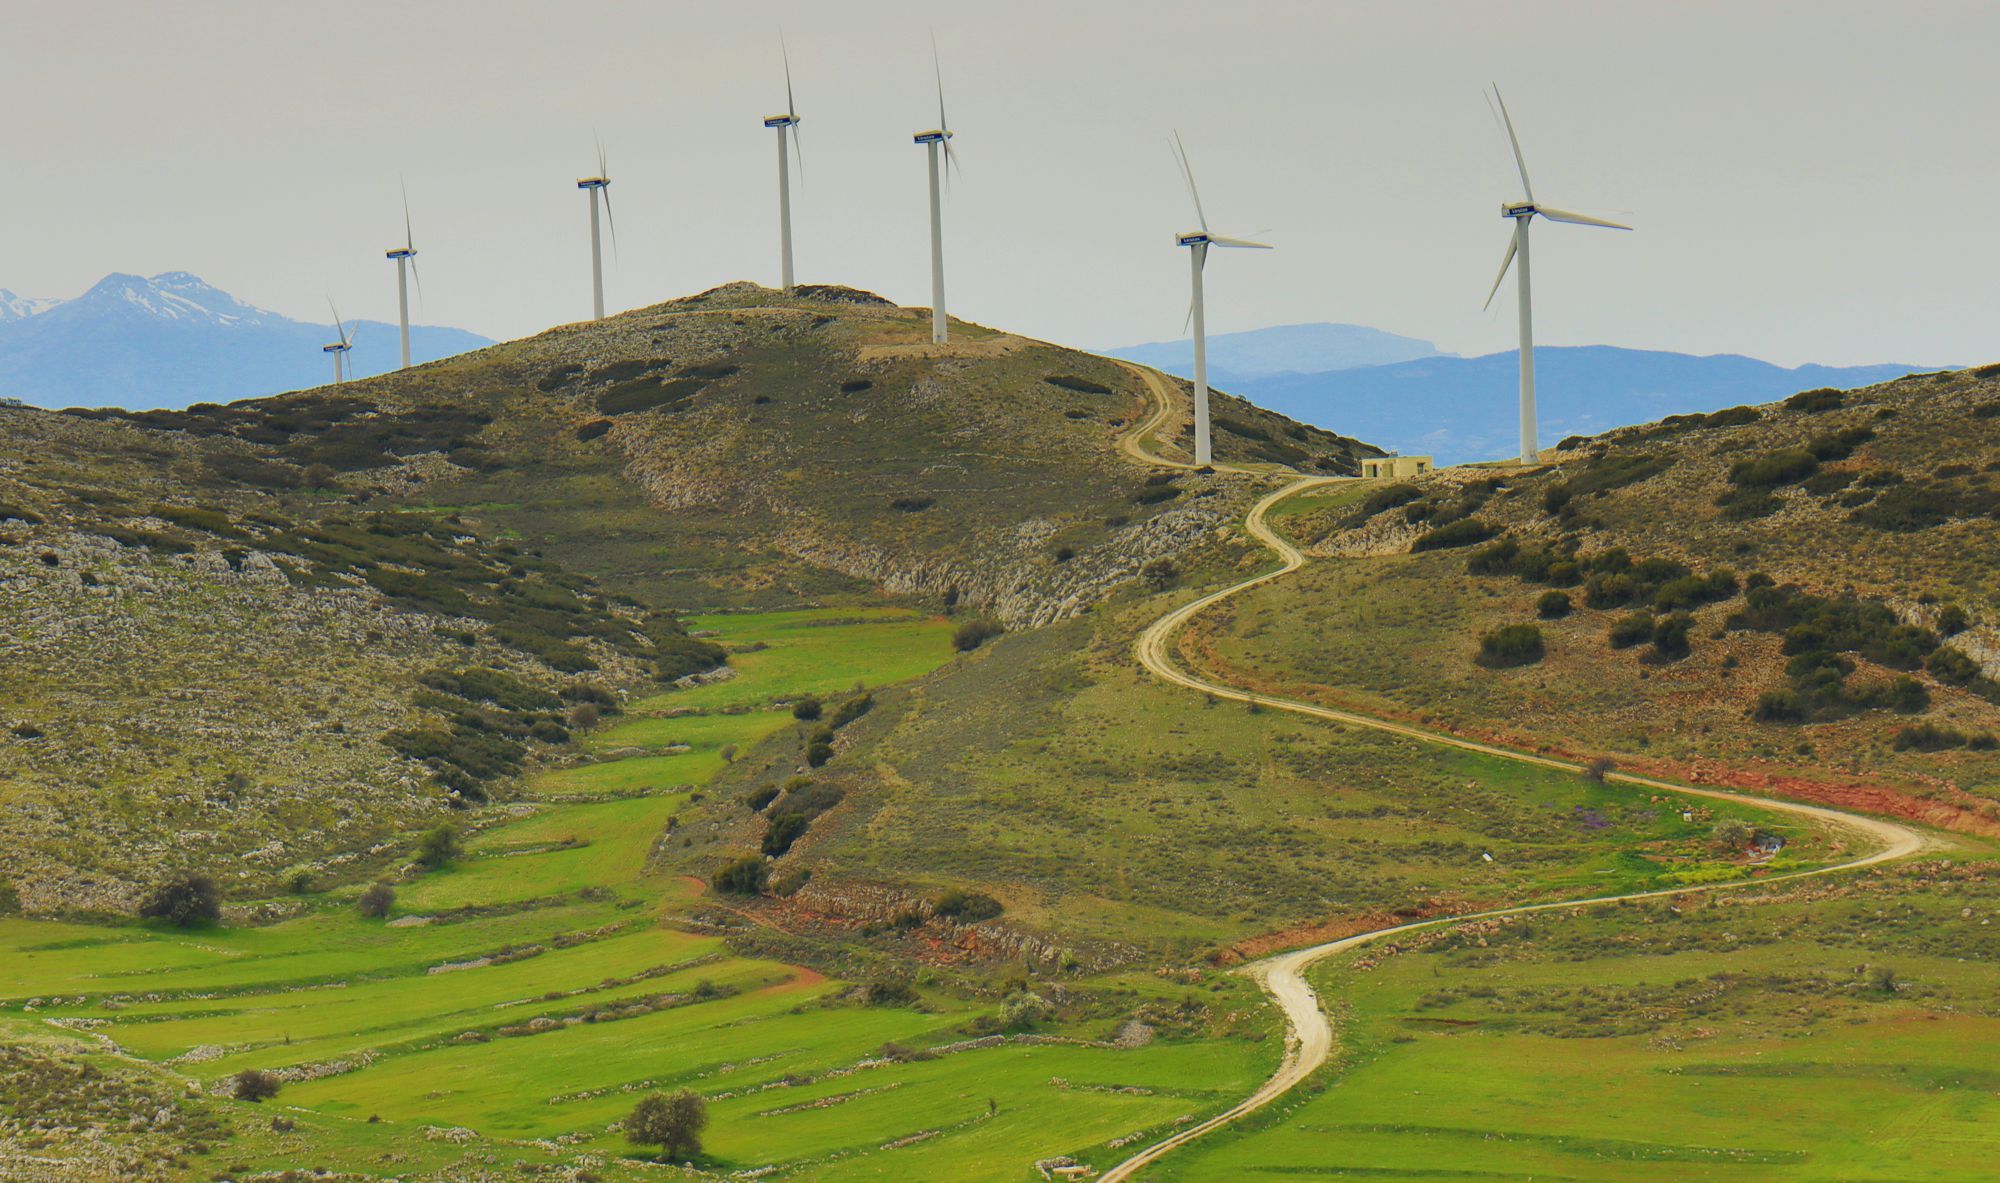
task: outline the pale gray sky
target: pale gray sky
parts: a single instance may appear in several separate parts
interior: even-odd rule
[[[800,279],[852,283],[909,304],[928,302],[922,150],[909,137],[935,120],[928,37],[935,26],[964,174],[947,201],[947,252],[952,311],[987,323],[1088,346],[1171,338],[1182,328],[1187,264],[1171,236],[1193,220],[1165,140],[1181,129],[1217,231],[1264,234],[1274,253],[1220,252],[1209,267],[1212,332],[1321,319],[1365,323],[1473,354],[1512,346],[1511,296],[1480,313],[1508,231],[1497,209],[1519,186],[1479,91],[1491,79],[1507,93],[1542,201],[1635,223],[1631,235],[1538,222],[1535,243],[1539,339],[1828,362],[1977,362],[1999,358],[2000,160],[1990,150],[2000,106],[2000,7],[1989,3],[1699,2],[1334,3],[1291,0],[725,3],[348,2],[340,4],[10,0],[1,59],[15,106],[5,131],[6,209],[0,228],[0,285],[28,295],[73,295],[108,271],[191,270],[253,303],[316,320],[330,291],[349,315],[394,319],[393,268],[380,254],[401,236],[398,176],[407,174],[426,289],[421,319],[514,337],[588,313],[586,198],[572,184],[592,169],[597,134],[610,152],[621,249],[607,299],[625,308],[740,278],[776,282],[774,146],[759,118],[783,107],[777,30],[790,39],[807,168],[795,201]]]

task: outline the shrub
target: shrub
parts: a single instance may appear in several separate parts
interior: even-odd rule
[[[1843,429],[1832,434],[1816,437],[1807,443],[1806,450],[1820,461],[1830,461],[1844,459],[1851,455],[1857,447],[1875,438],[1875,432],[1868,427],[1857,426]]]
[[[195,874],[177,878],[159,886],[142,901],[138,914],[143,918],[164,920],[180,928],[218,922],[221,916],[221,899],[218,887],[210,876]]]
[[[1842,392],[1831,388],[1821,388],[1795,394],[1784,400],[1783,405],[1786,409],[1807,413],[1819,413],[1840,408],[1845,404],[1845,397]]]
[[[927,496],[913,497],[905,497],[894,498],[891,503],[891,508],[900,512],[911,513],[919,512],[935,506],[935,499]]]
[[[817,697],[808,695],[797,699],[792,706],[792,713],[795,719],[806,721],[816,720],[820,718],[823,712],[823,705]]]
[[[1570,614],[1573,606],[1570,596],[1563,591],[1551,590],[1542,594],[1537,601],[1537,614],[1543,619],[1559,619]]]
[[[1373,491],[1362,501],[1359,511],[1361,517],[1371,517],[1387,509],[1403,506],[1415,501],[1423,496],[1423,490],[1414,484],[1400,483],[1387,486]]]
[[[837,708],[829,720],[834,728],[843,727],[868,713],[874,705],[873,695],[865,692],[848,699]]]
[[[708,1123],[705,1101],[690,1089],[683,1088],[671,1094],[651,1093],[640,1099],[621,1124],[627,1140],[638,1146],[660,1146],[662,1159],[688,1159],[702,1154],[701,1137]]]
[[[1810,451],[1795,448],[1778,450],[1764,455],[1736,462],[1729,471],[1729,481],[1741,488],[1767,490],[1806,479],[1818,469],[1819,461]]]
[[[805,752],[805,758],[808,766],[815,769],[823,766],[834,756],[834,750],[830,744],[823,742],[816,742],[808,745]]]
[[[600,419],[579,425],[575,430],[574,435],[579,442],[587,442],[601,437],[607,434],[613,426],[613,422],[608,419]]]
[[[1694,623],[1693,617],[1686,613],[1677,612],[1662,618],[1654,626],[1652,632],[1653,651],[1651,655],[1655,660],[1666,661],[1679,660],[1688,656],[1691,651],[1688,635]]]
[[[1590,760],[1585,769],[1584,775],[1587,779],[1600,784],[1604,783],[1606,777],[1615,767],[1615,762],[1607,757],[1599,756]]]
[[[1495,535],[1494,527],[1475,518],[1463,518],[1440,526],[1419,537],[1412,547],[1412,552],[1419,552],[1463,546],[1485,541]]]
[[[1894,734],[1891,747],[1898,751],[1914,750],[1932,752],[1967,746],[1968,738],[1953,728],[1923,722],[1901,728]]]
[[[278,1096],[283,1082],[275,1073],[257,1069],[244,1069],[231,1077],[231,1092],[236,1099],[256,1103]]]
[[[1044,380],[1050,384],[1073,392],[1100,395],[1112,394],[1111,388],[1101,383],[1082,377],[1058,374],[1048,376]]]
[[[356,907],[359,914],[366,918],[379,919],[387,916],[393,906],[395,895],[393,888],[387,883],[377,882],[364,889],[357,900]]]
[[[1755,841],[1756,832],[1750,824],[1740,819],[1727,818],[1716,822],[1711,828],[1708,841],[1711,850],[1719,854],[1739,853],[1746,850]]]
[[[1545,654],[1543,636],[1537,627],[1527,624],[1504,625],[1482,637],[1479,652],[1475,660],[1481,666],[1492,669],[1514,667],[1539,662]]]
[[[1467,571],[1472,574],[1503,574],[1514,569],[1516,559],[1520,552],[1520,547],[1514,539],[1505,536],[1473,552],[1467,561]]]
[[[1624,616],[1613,623],[1608,635],[1609,643],[1613,649],[1625,649],[1650,641],[1654,633],[1654,620],[1650,613],[1641,611]]]
[[[942,893],[934,903],[933,910],[936,915],[964,923],[975,923],[1002,915],[1003,908],[999,901],[982,893],[954,889]]]
[[[1173,586],[1179,575],[1178,567],[1171,558],[1161,557],[1149,561],[1142,567],[1140,573],[1142,581],[1148,589],[1154,592],[1164,591]]]
[[[456,830],[448,825],[439,825],[425,832],[419,841],[415,861],[426,868],[435,870],[443,867],[460,857],[464,851]]]
[[[754,895],[763,891],[768,882],[768,869],[763,858],[753,855],[746,855],[723,865],[716,873],[713,885],[720,892],[739,895]]]
[[[1002,1029],[1019,1029],[1032,1027],[1046,1020],[1050,1012],[1047,1002],[1039,996],[1030,992],[1023,991],[1008,997],[1001,1005],[998,1017]]]
[[[874,1006],[911,1006],[921,1001],[921,997],[908,981],[898,978],[874,979],[865,984],[860,993],[860,999],[864,1004]]]
[[[805,834],[810,824],[810,818],[803,814],[794,812],[780,812],[771,816],[761,846],[762,852],[767,856],[778,857],[787,853],[796,840]]]
[[[981,617],[965,622],[953,634],[953,647],[960,652],[969,652],[978,648],[987,641],[1004,633],[1004,627],[990,618]]]
[[[1969,627],[1970,621],[1967,612],[1957,603],[1948,603],[1939,608],[1936,630],[1940,635],[1949,637],[1964,631]]]
[[[1972,659],[1957,649],[1940,646],[1925,659],[1925,669],[1940,681],[1952,685],[1970,685],[1982,676],[1981,667]]]
[[[761,812],[775,800],[779,794],[780,790],[777,786],[766,786],[751,790],[743,799],[746,806],[754,812]]]

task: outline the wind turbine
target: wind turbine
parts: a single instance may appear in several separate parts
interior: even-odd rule
[[[1523,185],[1524,201],[1503,204],[1503,217],[1514,219],[1515,227],[1496,279],[1484,306],[1489,308],[1510,266],[1518,259],[1517,279],[1519,336],[1519,396],[1521,463],[1527,465],[1539,464],[1532,327],[1530,263],[1530,223],[1537,214],[1552,221],[1622,230],[1633,228],[1619,223],[1536,204],[1525,163],[1511,119],[1496,84],[1493,90]]]
[[[1177,245],[1191,248],[1192,290],[1189,315],[1193,336],[1194,360],[1194,457],[1197,468],[1209,466],[1212,457],[1210,413],[1205,344],[1205,313],[1203,275],[1208,249],[1211,245],[1232,248],[1271,249],[1269,245],[1211,233],[1208,228],[1190,165],[1177,131],[1172,145],[1195,207],[1200,230],[1176,235]]]
[[[609,222],[614,248],[616,244],[615,227],[608,191],[610,180],[603,147],[600,143],[598,150],[599,168],[597,176],[581,179],[576,182],[578,189],[589,190],[591,199],[590,212],[593,295],[593,319],[602,319],[604,315],[603,272],[601,262],[601,246],[599,212],[599,197],[601,192],[605,219]]]
[[[385,251],[385,257],[396,261],[397,266],[400,319],[401,368],[407,369],[411,365],[409,304],[408,299],[408,279],[416,270],[414,259],[418,252],[414,249],[406,188],[403,199],[406,227],[406,241],[404,247]],[[417,281],[421,294],[421,280],[418,274]]]
[[[934,73],[936,77],[940,116],[937,128],[914,134],[914,142],[925,145],[928,151],[932,287],[932,335],[934,345],[948,342],[948,321],[945,304],[940,185],[941,163],[939,155],[943,156],[942,166],[957,171],[957,158],[950,142],[953,136],[946,117],[941,75],[936,44],[933,37]]]
[[[794,287],[794,278],[788,145],[794,152],[799,151],[797,126],[800,122],[793,94],[788,55],[781,36],[781,52],[784,57],[787,98],[786,113],[765,117],[763,126],[777,129],[780,228],[781,234],[781,274],[783,291],[790,292]],[[803,181],[802,152],[799,157],[800,176]]]
[[[329,307],[333,314],[339,339],[337,343],[329,344],[322,347],[323,352],[331,355],[333,364],[334,384],[340,384],[347,380],[347,374],[344,359],[352,347],[353,341],[358,335],[359,327],[350,335],[332,303],[329,299]]]

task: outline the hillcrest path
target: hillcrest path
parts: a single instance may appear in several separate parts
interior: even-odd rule
[[[1313,965],[1334,954],[1395,935],[1480,919],[1575,908],[1603,903],[1724,891],[1843,872],[1909,857],[1931,845],[1925,834],[1899,823],[1803,803],[1675,783],[1613,771],[1604,780],[1636,787],[1726,800],[1809,819],[1851,833],[1874,848],[1869,854],[1837,865],[1757,879],[1508,907],[1396,925],[1260,959],[1238,969],[1257,983],[1286,1016],[1286,1052],[1277,1071],[1251,1095],[1228,1110],[1172,1134],[1144,1148],[1105,1172],[1098,1183],[1137,1183],[1143,1170],[1184,1145],[1261,1109],[1297,1087],[1329,1060],[1334,1030],[1305,974]],[[1136,656],[1145,668],[1163,680],[1217,698],[1393,734],[1560,771],[1585,773],[1584,765],[1474,741],[1381,718],[1237,689],[1185,670],[1173,659],[1172,642],[1183,627],[1204,611],[1243,592],[1296,571],[1309,562],[1303,552],[1268,525],[1267,512],[1282,500],[1308,489],[1349,478],[1308,476],[1296,478],[1257,501],[1246,515],[1245,529],[1279,558],[1279,567],[1184,604],[1149,625],[1136,640]],[[1193,467],[1145,452],[1142,440],[1174,417],[1174,393],[1157,371],[1120,362],[1149,386],[1157,409],[1119,439],[1121,450],[1142,463],[1177,469]],[[1259,475],[1256,471],[1217,465],[1220,470]]]

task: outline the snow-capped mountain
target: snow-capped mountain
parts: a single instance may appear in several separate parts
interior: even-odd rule
[[[228,401],[324,384],[331,378],[331,363],[320,347],[338,339],[333,326],[300,322],[244,303],[186,271],[170,271],[148,278],[114,272],[71,301],[25,298],[0,289],[0,395],[47,407],[112,406],[140,409]],[[349,322],[355,342],[349,361],[353,375],[366,376],[391,370],[400,362],[395,324]],[[413,362],[434,360],[491,344],[490,340],[459,329],[412,326]]]
[[[0,323],[20,319],[46,311],[63,302],[57,298],[24,297],[4,288],[0,288]]]

